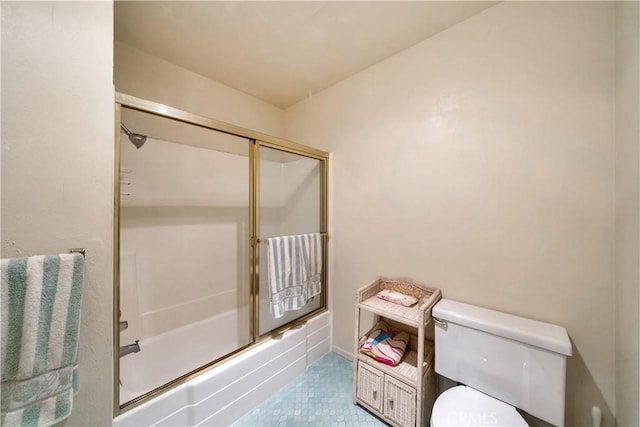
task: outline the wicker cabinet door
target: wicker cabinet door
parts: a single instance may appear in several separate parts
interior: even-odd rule
[[[404,427],[411,427],[415,426],[416,420],[416,390],[409,386],[386,375],[384,382],[384,388],[385,392],[384,401],[384,415],[390,420]]]
[[[357,398],[379,412],[382,412],[382,401],[383,373],[363,362],[359,361],[358,363],[357,394]]]

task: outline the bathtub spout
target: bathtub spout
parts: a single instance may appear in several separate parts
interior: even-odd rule
[[[131,353],[136,353],[140,351],[139,340],[136,340],[135,343],[127,345],[121,346],[119,349],[119,357],[122,357],[127,355]]]

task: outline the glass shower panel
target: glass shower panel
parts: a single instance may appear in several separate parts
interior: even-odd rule
[[[250,217],[249,212],[249,140],[123,107],[121,121],[128,130],[121,133],[120,148],[120,356],[120,404],[125,403],[248,345],[251,341],[249,299],[250,295],[249,258]]]
[[[322,307],[324,296],[320,293],[302,301],[298,300],[290,304],[284,304],[287,308],[281,317],[273,305],[274,295],[279,288],[269,276],[276,263],[284,261],[280,259],[269,259],[274,254],[268,254],[267,239],[271,237],[291,236],[316,233],[320,233],[322,224],[321,210],[322,206],[322,162],[316,159],[288,152],[260,146],[259,229],[261,243],[259,247],[259,289],[260,301],[258,309],[259,313],[259,334],[263,335]],[[308,271],[306,277],[299,276],[297,282],[290,281],[286,286],[297,287],[301,285],[300,279],[311,280],[311,276],[319,271]],[[319,248],[320,263],[317,267],[321,270],[325,264],[322,255],[323,238],[319,238]],[[307,269],[314,270],[313,260],[307,260]]]

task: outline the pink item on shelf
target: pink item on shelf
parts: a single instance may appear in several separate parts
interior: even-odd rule
[[[417,303],[418,299],[412,296],[406,295],[399,292],[387,289],[383,289],[382,291],[378,292],[377,297],[384,300],[404,306],[409,307]]]
[[[379,321],[371,332],[368,338],[362,345],[360,349],[362,353],[370,356],[382,363],[393,366],[397,365],[401,360],[404,354],[409,341],[409,336],[407,332],[392,329],[385,321]]]

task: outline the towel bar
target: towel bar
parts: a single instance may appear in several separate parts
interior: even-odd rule
[[[84,258],[86,252],[85,248],[71,248],[69,251],[69,253],[80,253]]]
[[[265,238],[261,239],[260,238],[256,239],[256,242],[260,244],[266,244],[269,238]],[[327,234],[329,233],[324,232],[322,232],[320,233],[319,234],[324,237],[329,235]]]

